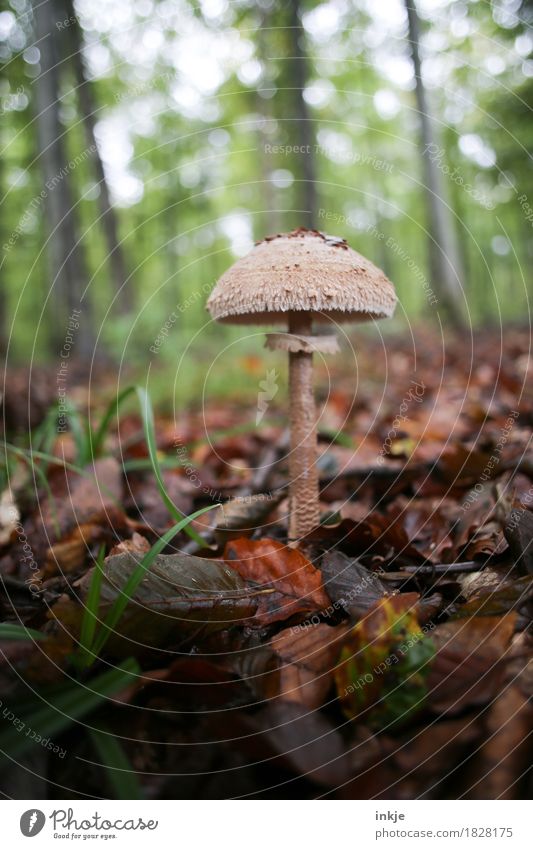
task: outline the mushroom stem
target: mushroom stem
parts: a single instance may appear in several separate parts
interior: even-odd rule
[[[318,483],[316,414],[313,387],[313,354],[308,351],[289,352],[289,379],[291,446],[289,458],[289,538],[293,541],[298,540],[319,524],[319,487]],[[304,335],[311,335],[311,314],[303,312],[289,312],[289,333]]]

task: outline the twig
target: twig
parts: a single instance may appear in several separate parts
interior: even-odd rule
[[[380,579],[395,581],[422,575],[432,576],[437,575],[441,576],[450,573],[467,573],[480,571],[485,563],[482,562],[466,561],[453,564],[440,564],[421,566],[406,566],[400,571],[379,574]]]

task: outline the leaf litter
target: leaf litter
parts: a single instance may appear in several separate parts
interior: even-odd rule
[[[270,405],[268,420],[255,427],[255,411],[233,401],[186,413],[179,430],[162,412],[154,420],[162,483],[171,503],[185,515],[217,503],[219,510],[197,517],[191,525],[200,537],[172,534],[173,519],[155,481],[139,414],[127,412],[108,432],[101,456],[78,468],[73,444],[63,434],[50,449],[55,462],[36,456],[12,469],[0,501],[0,676],[4,714],[0,731],[10,752],[18,731],[5,718],[25,699],[25,723],[34,714],[73,758],[88,745],[77,716],[117,736],[145,794],[168,797],[345,798],[516,798],[527,794],[527,742],[532,729],[532,697],[533,399],[515,352],[528,353],[528,334],[512,330],[508,353],[498,362],[489,332],[475,337],[478,365],[470,370],[468,345],[458,340],[447,361],[420,330],[415,356],[405,340],[394,340],[386,399],[377,410],[382,352],[373,342],[360,352],[364,379],[353,402],[353,373],[339,369],[332,397],[325,403],[320,445],[322,523],[296,548],[287,545],[287,441],[283,406]],[[80,666],[80,640],[89,615],[96,634],[132,575],[164,533],[169,538],[134,590],[101,653]],[[98,788],[97,766],[68,779],[82,795]],[[423,389],[398,428],[391,428],[412,380]],[[49,691],[55,704],[73,707],[60,724],[42,708]],[[62,783],[67,765],[49,754],[47,780]],[[106,682],[108,664],[127,664]],[[82,702],[87,689],[99,693],[105,680],[105,694]],[[47,414],[44,399],[31,424]]]

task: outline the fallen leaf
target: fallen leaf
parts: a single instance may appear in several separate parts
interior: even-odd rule
[[[242,538],[227,543],[224,552],[224,559],[245,581],[252,581],[260,587],[273,587],[277,592],[271,596],[259,600],[259,607],[256,618],[266,624],[285,619],[296,613],[321,610],[330,606],[330,600],[323,587],[321,574],[299,550],[289,548],[280,542],[267,538],[255,541]]]
[[[236,497],[221,505],[216,512],[215,521],[215,535],[217,542],[221,545],[230,540],[251,536],[256,530],[261,529],[269,515],[286,496],[285,492],[281,491],[276,493],[266,493],[249,496]]]
[[[185,638],[199,637],[245,622],[256,612],[258,594],[257,589],[247,587],[238,574],[221,561],[180,554],[158,555],[135,592],[115,630],[114,641],[117,636],[128,638],[129,653],[135,648],[159,646],[169,642],[181,642]],[[103,618],[134,570],[138,567],[140,556],[127,552],[106,558],[104,564],[99,617]],[[93,570],[90,570],[79,583],[82,596],[86,598]]]
[[[345,714],[351,719],[363,715],[372,727],[382,727],[405,720],[422,707],[427,693],[426,681],[435,650],[427,629],[421,630],[416,614],[417,594],[407,593],[380,600],[372,607],[365,616],[350,632],[343,646],[334,675],[338,696]]]
[[[323,703],[332,683],[334,670],[342,642],[348,632],[348,628],[344,626],[331,627],[325,624],[302,625],[282,631],[271,641],[270,646],[276,657],[279,676],[277,695],[289,701],[297,702],[310,709],[318,708]]]
[[[389,562],[396,562],[398,557],[411,561],[423,563],[425,559],[422,553],[411,543],[399,516],[385,516],[373,511],[363,521],[357,522],[350,519],[344,519],[336,526],[321,526],[309,533],[305,538],[306,542],[318,544],[329,549],[334,546],[350,556],[373,558],[378,557]]]
[[[293,701],[279,700],[269,705],[261,719],[264,728],[263,735],[278,754],[282,762],[294,772],[321,786],[336,787],[348,781],[353,774],[353,766],[349,751],[341,735],[324,714],[306,709]]]
[[[108,556],[124,553],[139,554],[146,554],[150,549],[150,544],[147,539],[135,531],[132,535],[131,539],[127,539],[120,542],[111,549]]]
[[[504,665],[513,635],[516,613],[509,613],[500,617],[486,617],[476,616],[469,619],[452,621],[436,627],[431,635],[437,650],[428,678],[428,705],[434,712],[453,715],[468,706],[484,704],[491,699],[501,683],[504,670]]]
[[[331,551],[324,554],[320,561],[320,565],[325,587],[336,608],[344,611],[355,618],[360,618],[378,599],[389,595],[389,591],[377,574],[366,568],[356,559],[348,557],[340,551]]]
[[[39,508],[23,522],[25,537],[30,540],[34,560],[42,566],[48,555],[48,574],[53,570],[53,554],[49,551],[58,542],[69,539],[71,534],[76,535],[77,527],[92,525],[123,532],[129,533],[127,518],[121,507],[122,495],[122,470],[117,460],[109,457],[97,461],[86,469],[86,476],[64,468],[54,468],[49,480],[51,495],[41,499]],[[20,578],[24,580],[31,575],[31,567],[21,558]],[[76,551],[67,552],[67,556],[79,557],[79,545]]]
[[[533,708],[517,686],[510,685],[495,700],[484,723],[485,741],[475,760],[475,772],[465,797],[469,799],[512,799],[519,798],[519,780],[524,777],[530,767],[531,759],[531,736],[533,728]]]
[[[527,510],[519,508],[515,508],[511,512],[507,523],[504,528],[504,533],[509,545],[514,558],[516,567],[524,573],[533,574],[533,514]]]

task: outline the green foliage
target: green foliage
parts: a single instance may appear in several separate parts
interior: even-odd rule
[[[37,730],[41,738],[52,740],[75,723],[85,718],[109,698],[131,684],[141,671],[135,660],[129,659],[115,668],[110,669],[84,682],[75,680],[70,681],[66,684],[42,692],[41,697],[24,704],[23,709],[18,705],[6,705],[6,709],[14,714],[14,721],[9,724],[5,723],[0,734],[0,749],[6,757],[17,758],[31,750],[35,743],[31,735],[21,732],[27,729]]]
[[[0,623],[0,641],[5,640],[13,641],[22,640],[40,640],[45,639],[45,635],[38,631],[13,623]]]
[[[78,651],[73,658],[74,665],[81,669],[92,664],[96,658],[92,650],[97,623],[105,554],[105,546],[101,545],[92,575],[84,610],[80,632]]]
[[[142,558],[124,585],[97,632],[90,649],[84,649],[82,665],[89,665],[98,657],[119,621],[134,593],[156,557],[179,532],[185,529],[194,519],[219,505],[215,504],[196,511],[188,517],[184,517],[160,538]],[[101,581],[101,577],[95,578],[94,572],[89,594],[91,598],[91,608],[87,604],[86,616],[91,616],[91,621],[96,619],[95,613],[98,609]],[[101,573],[101,568],[97,565],[96,569]],[[90,631],[90,625],[85,629]]]
[[[146,441],[148,448],[151,467],[155,477],[160,495],[171,517],[179,522],[184,522],[182,527],[191,538],[202,547],[203,541],[199,534],[193,529],[189,527],[189,523],[181,512],[174,504],[167,491],[164,483],[157,452],[153,411],[148,393],[143,388],[137,387],[137,393],[141,409],[141,413]]]
[[[128,759],[122,746],[114,734],[105,727],[89,729],[88,734],[101,761],[104,769],[106,778],[112,792],[112,797],[118,799],[143,799],[143,794],[139,780]]]
[[[236,256],[267,231],[297,226],[305,213],[306,155],[285,149],[303,140],[302,125],[297,119],[296,67],[287,4],[233,3],[214,20],[197,3],[185,2],[167,15],[146,16],[132,4],[129,33],[107,18],[101,4],[85,9],[80,24],[99,36],[108,61],[91,69],[95,116],[103,153],[113,135],[126,153],[120,168],[107,160],[122,250],[133,272],[127,283],[136,317],[120,314],[104,234],[107,221],[101,217],[98,182],[88,156],[67,175],[75,201],[87,259],[94,328],[102,327],[101,346],[131,363],[168,362],[181,355],[205,320],[204,303],[216,278]],[[316,149],[317,225],[347,237],[354,247],[382,266],[396,284],[409,317],[436,317],[413,273],[413,264],[428,277],[422,163],[416,147],[418,124],[403,21],[357,4],[345,5],[325,29],[320,26],[320,3],[300,2],[305,30],[307,111]],[[530,7],[456,1],[422,10],[422,50],[427,59],[428,95],[443,148],[443,163],[464,182],[446,179],[467,269],[465,285],[470,314],[481,321],[502,311],[506,317],[521,317],[527,296],[519,267],[531,262],[530,226],[517,198],[524,194],[533,206],[533,180],[528,153],[533,141],[529,107],[532,99]],[[1,53],[4,63],[0,87],[5,155],[0,177],[2,193],[2,286],[7,298],[7,324],[14,320],[11,352],[22,360],[47,353],[57,362],[66,309],[53,291],[45,256],[46,218],[40,196],[44,182],[34,129],[37,66],[29,48],[34,40],[29,3],[24,1],[11,16]],[[88,147],[71,68],[64,75],[61,109],[66,154],[74,160]],[[191,61],[176,76],[175,59],[189,42],[211,57],[223,51],[225,59],[211,59],[206,80]],[[87,432],[70,415],[82,460],[92,456]],[[202,333],[199,370],[207,334],[215,342],[233,338],[231,329],[210,327]],[[150,348],[171,312],[177,315],[165,343],[154,355]],[[494,164],[471,153],[464,139],[494,151]],[[143,54],[144,35],[155,29],[160,33],[159,47]],[[463,188],[471,184],[495,204],[489,211]],[[58,44],[67,65],[69,32],[57,31]],[[198,385],[192,365],[182,379],[192,390]],[[386,244],[389,237],[402,247],[401,252]],[[511,240],[514,250],[507,250],[501,238]]]
[[[414,610],[410,605],[409,599],[400,596],[382,599],[371,608],[363,619],[353,629],[347,642],[343,647],[335,675],[338,695],[345,714],[351,718],[365,717],[365,721],[373,728],[380,729],[402,724],[423,708],[427,692],[427,680],[435,652],[435,645],[425,630],[421,630]]]

